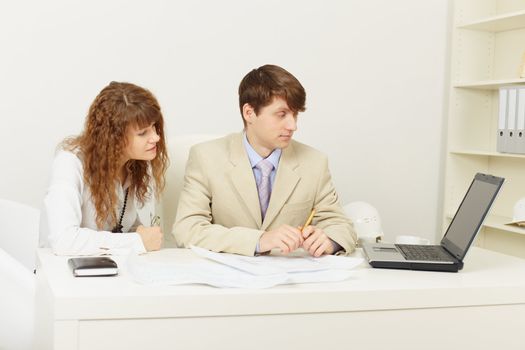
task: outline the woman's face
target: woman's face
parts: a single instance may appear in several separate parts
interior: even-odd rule
[[[147,127],[139,129],[136,125],[130,125],[127,129],[127,145],[124,151],[126,159],[151,161],[156,157],[157,151],[156,143],[161,139],[156,130],[155,124],[154,123]]]

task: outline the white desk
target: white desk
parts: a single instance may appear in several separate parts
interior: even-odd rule
[[[135,284],[126,270],[124,262],[120,261],[121,271],[119,277],[73,278],[64,258],[53,256],[48,249],[38,251],[37,294],[37,349],[126,349],[326,349],[330,348],[387,349],[525,349],[525,260],[503,255],[473,247],[467,256],[464,269],[458,273],[429,272],[373,269],[366,264],[356,270],[352,278],[343,282],[281,286],[259,290],[221,289],[199,285],[156,287]],[[169,249],[149,254],[150,260],[179,259],[197,259],[190,250]]]

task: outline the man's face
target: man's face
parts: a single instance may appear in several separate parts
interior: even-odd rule
[[[293,134],[297,129],[297,114],[290,110],[285,100],[279,97],[274,97],[270,104],[260,109],[258,114],[255,114],[254,110],[249,106],[243,110],[246,123],[246,130],[248,139],[253,148],[262,156],[266,157],[276,148],[285,148],[290,144]]]

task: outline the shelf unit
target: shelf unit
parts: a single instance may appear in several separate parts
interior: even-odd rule
[[[521,227],[516,225],[511,225],[507,224],[511,221],[511,217],[508,217],[496,215],[491,215],[486,218],[484,223],[484,227],[500,230],[505,232],[509,232],[522,235],[525,235],[525,227]],[[450,221],[454,214],[448,214],[446,218]]]
[[[503,86],[509,86],[514,85],[525,84],[525,79],[521,78],[517,79],[511,79],[491,80],[479,81],[463,82],[459,82],[454,85],[455,88],[478,89],[489,90],[497,90]]]
[[[476,244],[482,247],[525,258],[525,228],[506,225],[511,220],[514,203],[525,195],[525,155],[500,153],[496,151],[497,135],[498,89],[504,86],[525,85],[525,79],[519,77],[519,70],[525,50],[525,0],[454,0],[453,5],[454,15],[452,33],[451,58],[451,81],[449,105],[445,181],[443,231],[446,229],[464,194],[476,172],[488,173],[506,178],[504,186],[498,197],[477,238]]]

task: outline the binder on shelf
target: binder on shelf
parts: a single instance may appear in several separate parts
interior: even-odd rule
[[[517,88],[509,88],[508,91],[507,119],[507,125],[505,147],[505,152],[510,153],[516,153],[517,149],[516,124],[516,114],[517,92]]]
[[[525,78],[525,54],[524,52],[523,57],[520,69],[520,78]]]
[[[518,91],[518,98],[517,119],[516,128],[517,138],[516,149],[517,153],[525,154],[525,87],[521,87]]]
[[[498,120],[497,151],[502,153],[506,152],[506,138],[507,140],[506,134],[507,112],[508,88],[499,88],[499,103]]]

